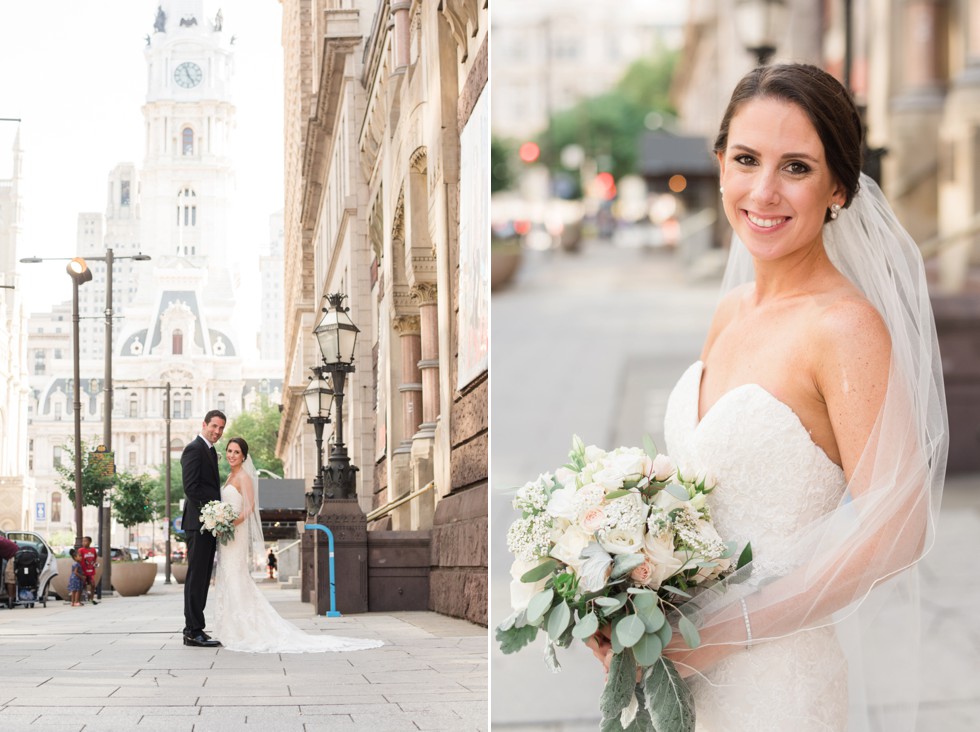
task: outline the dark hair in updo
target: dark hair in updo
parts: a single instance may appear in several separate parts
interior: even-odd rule
[[[248,444],[243,438],[239,437],[236,437],[229,439],[228,444],[235,443],[240,447],[242,454],[243,461],[248,455]]]
[[[730,123],[743,104],[753,99],[764,98],[776,99],[795,104],[806,114],[821,140],[829,168],[847,194],[844,208],[848,206],[858,191],[863,152],[863,125],[857,108],[850,94],[837,79],[818,67],[805,64],[780,64],[758,67],[743,77],[736,87],[724,114],[714,146],[715,153],[723,153],[727,148]]]

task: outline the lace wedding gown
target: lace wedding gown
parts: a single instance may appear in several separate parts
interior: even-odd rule
[[[751,540],[755,567],[777,565],[799,530],[838,505],[846,485],[843,471],[814,443],[794,411],[760,386],[749,383],[725,393],[699,422],[699,399],[703,363],[692,364],[679,380],[668,400],[664,426],[667,452],[680,466],[712,472],[719,483],[708,501],[717,531],[727,540],[737,540],[739,547]],[[757,644],[730,655],[706,671],[707,679],[693,676],[688,679],[695,697],[698,732],[736,732],[842,730],[847,728],[848,685],[847,665],[833,627],[824,627]]]
[[[280,616],[263,596],[250,575],[247,534],[241,527],[230,542],[219,546],[216,579],[215,635],[226,649],[235,651],[297,653],[333,651],[338,652],[362,650],[382,646],[382,641],[308,634]],[[240,512],[244,501],[235,486],[227,484],[221,490],[221,500],[229,503]]]

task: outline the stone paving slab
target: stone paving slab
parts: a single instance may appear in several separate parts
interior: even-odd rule
[[[106,599],[97,607],[74,608],[53,602],[46,608],[0,610],[0,730],[70,730],[81,732],[152,730],[199,732],[249,729],[307,732],[314,730],[488,730],[487,629],[432,613],[363,614],[335,619],[312,617],[310,606],[299,602],[297,590],[281,590],[275,585],[258,585],[277,610],[311,633],[382,639],[385,647],[352,653],[256,654],[183,647],[179,630],[182,625],[182,587],[157,584],[146,597]]]

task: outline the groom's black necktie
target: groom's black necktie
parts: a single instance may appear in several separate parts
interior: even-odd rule
[[[210,452],[215,474],[219,474],[218,463],[218,458],[216,450],[213,444],[210,448]]]

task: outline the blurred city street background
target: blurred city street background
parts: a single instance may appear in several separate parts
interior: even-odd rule
[[[802,60],[826,68],[852,90],[869,127],[865,172],[877,179],[924,253],[939,329],[951,423],[950,464],[936,544],[923,563],[923,701],[918,730],[972,730],[980,728],[980,679],[972,668],[980,648],[980,623],[973,609],[980,600],[980,581],[970,559],[980,550],[980,275],[980,163],[969,120],[980,120],[980,35],[953,49],[941,39],[966,37],[979,9],[947,14],[931,3],[911,3],[891,15],[870,2],[816,4],[795,0],[730,4],[709,2],[592,4],[498,0],[493,10],[492,249],[491,629],[509,614],[510,557],[505,534],[515,514],[510,505],[514,489],[565,462],[573,434],[602,447],[640,444],[646,433],[660,446],[666,396],[685,368],[698,357],[717,298],[729,234],[718,196],[717,168],[709,148],[736,80],[758,63]],[[603,672],[581,645],[558,654],[562,673],[549,673],[541,640],[508,657],[491,647],[491,722],[494,730],[596,730]]]

